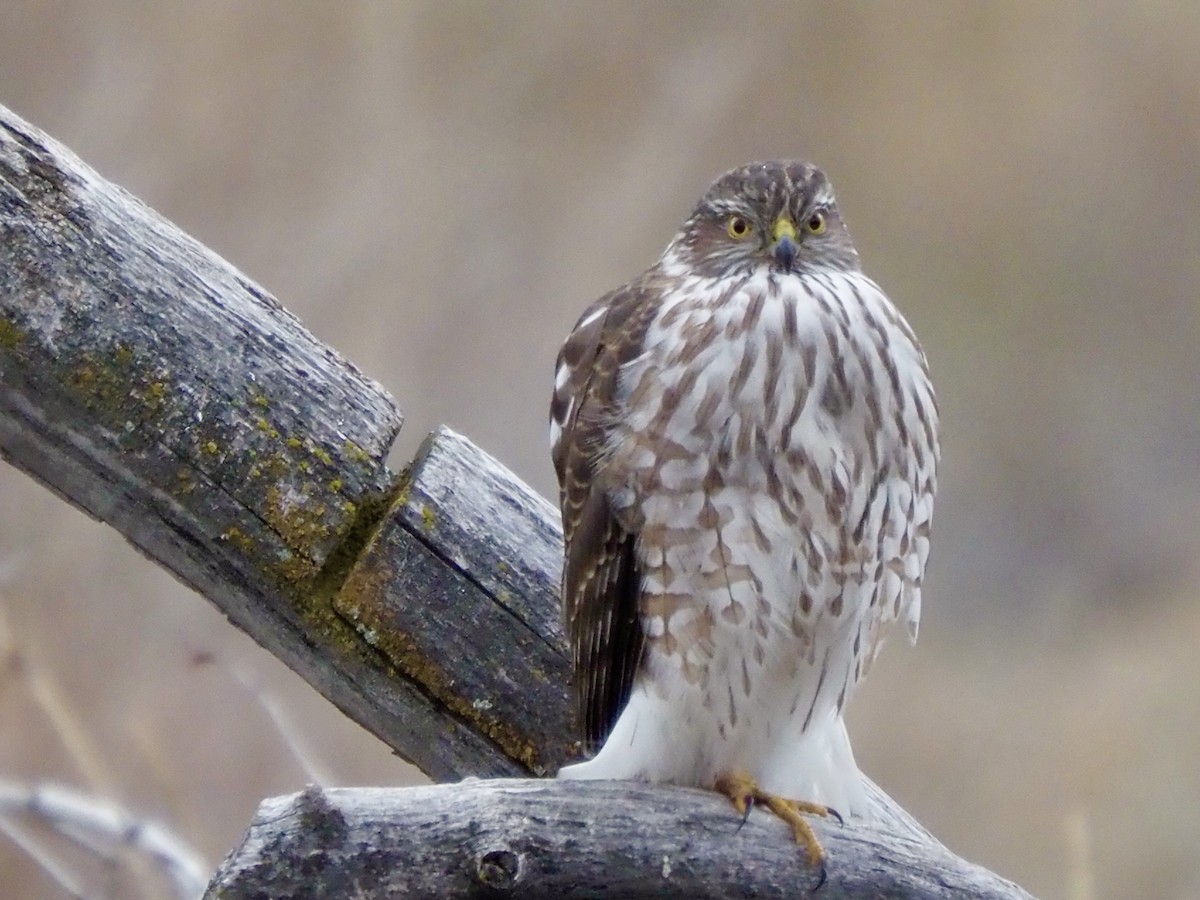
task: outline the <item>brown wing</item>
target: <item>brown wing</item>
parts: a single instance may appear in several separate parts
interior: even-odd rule
[[[634,550],[636,536],[616,521],[597,473],[614,416],[620,366],[638,354],[644,333],[655,309],[655,295],[644,279],[609,294],[588,308],[560,350],[550,415],[552,456],[559,483],[565,547],[562,598],[565,620],[573,653],[577,710],[587,751],[601,746],[628,699],[641,659],[644,640],[638,612],[639,575]]]

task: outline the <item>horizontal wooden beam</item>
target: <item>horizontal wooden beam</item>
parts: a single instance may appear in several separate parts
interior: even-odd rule
[[[868,822],[845,828],[825,819],[812,822],[828,853],[824,871],[810,866],[788,827],[765,810],[754,810],[744,823],[726,799],[708,791],[624,782],[560,782],[541,780],[501,780],[401,789],[311,789],[264,803],[239,846],[229,855],[211,883],[206,898],[297,897],[435,897],[442,898],[519,897],[529,900],[594,897],[649,898],[793,898],[810,894],[825,900],[853,898],[1015,900],[1030,897],[1022,889],[926,840],[899,840],[886,825]]]

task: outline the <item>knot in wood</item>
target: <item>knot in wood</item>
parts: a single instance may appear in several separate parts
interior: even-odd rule
[[[345,840],[349,831],[349,827],[341,811],[331,803],[330,798],[319,785],[309,784],[296,798],[293,810],[299,817],[305,831],[326,847],[336,847],[341,845]]]
[[[477,858],[475,877],[479,883],[497,891],[506,892],[515,889],[522,873],[522,856],[506,848],[497,848],[485,852]]]

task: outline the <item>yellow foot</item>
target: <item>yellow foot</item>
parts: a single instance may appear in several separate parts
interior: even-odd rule
[[[769,794],[760,789],[754,779],[744,772],[722,775],[714,785],[716,791],[728,797],[741,815],[748,816],[751,806],[757,803],[764,805],[777,816],[791,826],[796,842],[805,847],[810,865],[823,868],[825,853],[811,826],[803,815],[830,816],[842,823],[842,816],[830,807],[806,801],[786,799]]]

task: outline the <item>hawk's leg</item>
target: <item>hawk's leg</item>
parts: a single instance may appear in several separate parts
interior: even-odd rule
[[[827,806],[806,801],[786,799],[762,791],[752,777],[743,772],[720,776],[713,787],[716,791],[728,797],[742,816],[748,816],[751,806],[757,803],[764,805],[777,816],[791,826],[796,842],[805,847],[810,865],[823,867],[825,852],[811,826],[803,815],[830,816],[842,823],[843,819],[837,811]]]

